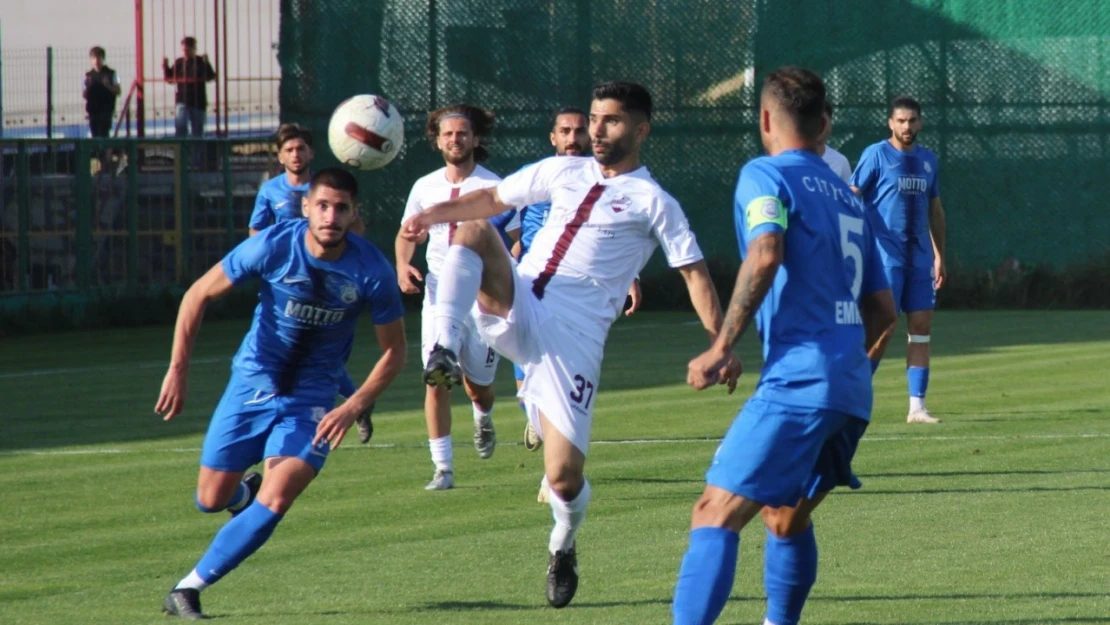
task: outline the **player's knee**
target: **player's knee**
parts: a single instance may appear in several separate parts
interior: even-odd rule
[[[278,492],[271,492],[261,491],[257,497],[257,501],[276,514],[285,514],[290,510],[295,500],[295,496],[290,496],[284,493]]]
[[[487,220],[481,219],[464,222],[459,224],[451,240],[451,244],[461,245],[476,250],[481,248],[485,239],[490,236],[496,236],[496,232],[493,226]]]
[[[558,494],[563,501],[571,501],[575,499],[581,491],[584,485],[585,480],[581,471],[567,465],[563,465],[554,471],[548,471],[546,475],[549,488]]]
[[[211,490],[202,491],[198,490],[195,495],[194,503],[198,510],[204,513],[215,513],[226,509],[227,505],[226,498],[220,498],[218,492]]]
[[[492,386],[486,386],[473,384],[468,381],[465,385],[466,392],[470,400],[486,410],[491,409],[494,399],[494,394]]]
[[[794,508],[772,508],[766,507],[760,512],[766,528],[777,538],[788,538],[803,532],[810,524],[809,515],[800,513]]]

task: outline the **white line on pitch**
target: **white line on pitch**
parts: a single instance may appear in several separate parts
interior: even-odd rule
[[[981,440],[1036,440],[1091,439],[1110,438],[1110,433],[1081,433],[1073,434],[986,435],[910,436],[865,436],[862,442],[968,441]],[[42,456],[95,455],[173,453],[200,453],[200,447],[178,447],[176,448],[155,448],[147,449],[125,448],[41,450],[18,450],[0,451],[0,457],[21,455]],[[677,439],[636,439],[591,441],[591,445],[649,445],[718,443],[720,439],[700,438],[681,438]],[[425,444],[379,443],[363,445],[346,445],[340,450],[361,449],[415,449],[426,448]],[[502,446],[522,446],[523,442],[505,442]]]
[[[4,373],[0,373],[0,380],[79,373],[106,372],[137,369],[163,368],[168,366],[168,361],[151,361],[134,363],[107,365],[97,365],[77,367],[42,369]],[[191,360],[191,364],[209,364],[223,362],[230,362],[230,357],[212,357],[208,358],[199,358]]]

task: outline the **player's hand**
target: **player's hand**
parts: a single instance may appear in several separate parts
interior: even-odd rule
[[[398,266],[398,281],[401,291],[406,294],[416,294],[421,292],[420,287],[415,283],[423,281],[423,277],[420,271],[410,265]]]
[[[731,376],[730,359],[735,359],[730,350],[722,350],[714,346],[689,362],[688,369],[687,383],[698,391],[718,383],[729,383],[733,389],[735,385],[735,380],[729,381],[727,377],[722,380],[722,372],[726,372],[726,375]],[[735,374],[739,376],[739,370]],[[735,367],[739,366],[737,361]]]
[[[323,441],[327,441],[331,450],[337,449],[347,432],[358,416],[359,412],[353,409],[351,402],[348,399],[325,415],[318,424],[313,446],[317,446]]]
[[[425,212],[420,212],[410,218],[403,223],[400,234],[406,240],[419,243],[424,237],[432,224],[428,219]]]
[[[164,421],[169,421],[182,411],[187,393],[187,377],[185,371],[171,366],[164,379],[158,400],[154,409],[156,414],[162,415]]]
[[[946,265],[943,259],[939,257],[935,257],[934,262],[934,290],[940,290],[945,283],[946,283],[947,273]]]
[[[631,301],[629,307],[624,312],[625,316],[629,316],[635,313],[640,307],[642,296],[639,279],[634,279],[633,283],[628,292],[628,296]]]
[[[735,390],[738,379],[742,373],[743,369],[741,360],[734,353],[730,352],[724,363],[718,371],[719,384],[728,386],[728,394],[732,394]]]

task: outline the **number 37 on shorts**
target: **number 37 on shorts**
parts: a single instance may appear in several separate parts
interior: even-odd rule
[[[572,406],[576,411],[587,412],[593,399],[595,388],[594,382],[587,379],[581,375],[575,375],[573,379],[574,388],[569,394],[569,398],[572,402]]]

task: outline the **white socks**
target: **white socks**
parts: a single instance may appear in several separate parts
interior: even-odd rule
[[[476,300],[481,284],[483,265],[481,257],[475,252],[461,245],[451,245],[443,260],[443,269],[438,278],[438,288],[435,313],[436,342],[458,354],[462,344],[464,321],[468,318]]]
[[[551,507],[555,524],[549,539],[549,552],[553,554],[559,551],[567,551],[574,543],[576,531],[585,519],[585,514],[591,495],[591,490],[589,482],[584,480],[583,488],[575,499],[569,502],[563,500],[559,494],[553,489],[548,488],[548,502]]]
[[[435,465],[437,470],[446,471],[453,471],[453,451],[451,435],[447,435],[436,439],[430,439],[429,444],[432,460]]]
[[[475,424],[480,424],[483,420],[491,415],[493,411],[492,405],[489,411],[485,411],[476,403],[472,401],[473,411],[473,418]]]
[[[920,397],[910,396],[909,399],[909,407],[911,412],[924,409],[925,405],[924,398]]]
[[[200,577],[195,568],[175,586],[174,590],[183,589],[194,589],[198,591],[204,590],[209,584]]]

